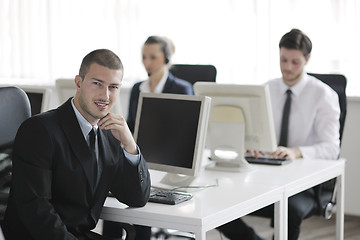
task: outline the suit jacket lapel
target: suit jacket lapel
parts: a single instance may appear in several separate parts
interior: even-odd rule
[[[165,93],[172,93],[169,91],[171,91],[173,83],[174,82],[173,77],[169,71],[169,75],[166,81],[162,92]]]
[[[92,156],[88,146],[80,128],[80,126],[77,120],[71,104],[71,98],[68,101],[58,108],[59,110],[59,114],[60,124],[64,131],[65,137],[66,137],[73,152],[80,163],[84,171],[90,187],[92,190],[96,190],[92,180],[94,178],[93,174],[93,170],[91,160]]]

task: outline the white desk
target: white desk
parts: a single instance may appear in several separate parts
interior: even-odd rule
[[[219,226],[271,204],[276,203],[277,209],[283,211],[285,206],[281,204],[283,200],[283,187],[254,183],[248,184],[247,174],[229,173],[210,171],[202,171],[201,182],[209,184],[214,184],[218,178],[219,187],[214,187],[201,190],[194,193],[194,197],[190,200],[174,206],[152,203],[148,203],[144,208],[139,208],[127,209],[125,205],[120,204],[115,198],[108,198],[105,203],[101,217],[106,220],[118,221],[164,228],[176,229],[195,233],[196,239],[206,239],[206,232]],[[157,181],[161,176],[155,171],[151,171],[152,177],[152,181]]]
[[[284,201],[286,201],[284,215],[281,219],[286,222],[279,224],[284,224],[283,230],[283,234],[287,235],[287,199],[291,196],[331,179],[337,177],[336,213],[336,240],[343,240],[344,236],[344,185],[345,163],[345,159],[335,160],[311,160],[301,159],[299,160],[295,160],[289,164],[281,167],[273,166],[257,165],[256,170],[248,173],[247,176],[250,183],[261,183],[279,186],[283,185],[284,189]]]
[[[196,239],[202,240],[206,238],[206,232],[228,222],[271,204],[275,202],[275,239],[287,239],[287,201],[288,197],[337,176],[339,185],[337,199],[337,240],[343,240],[344,205],[344,188],[343,190],[345,161],[341,160],[336,161],[320,160],[296,160],[290,164],[281,167],[275,166],[252,165],[255,170],[242,173],[220,172],[204,170],[199,178],[201,183],[214,184],[217,177],[220,186],[193,192],[194,197],[189,201],[174,206],[152,203],[148,203],[144,208],[128,208],[113,198],[108,198],[105,203],[101,217],[106,220],[117,221],[163,228],[176,229],[195,233]],[[157,182],[161,174],[156,171],[151,171],[153,182]]]

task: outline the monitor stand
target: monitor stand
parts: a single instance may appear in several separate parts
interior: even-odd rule
[[[236,153],[232,151],[216,150],[215,151],[211,151],[211,154],[212,153],[210,158],[212,162],[208,164],[205,168],[209,170],[223,171],[234,172],[246,172],[252,170],[252,166],[244,159],[244,155],[243,153],[239,154],[234,158],[229,159],[229,156],[232,156],[236,154]],[[214,153],[219,152],[218,155]]]
[[[243,172],[252,170],[252,166],[244,159],[245,144],[245,118],[241,109],[236,107],[222,106],[213,107],[211,118],[209,124],[209,136],[210,158],[213,162],[206,166],[206,169],[213,170],[235,172]]]
[[[164,177],[160,180],[160,184],[174,188],[179,187],[183,187],[190,186],[190,184],[194,181],[196,177],[192,176],[182,175],[183,174],[166,173]]]
[[[155,177],[152,180],[152,187],[161,189],[172,190],[183,192],[188,192],[190,193],[199,191],[205,188],[209,187],[209,185],[214,186],[218,184],[214,179],[214,183],[209,183],[209,180],[205,180],[200,177],[196,176],[190,176],[179,174],[170,173],[166,173],[164,174],[160,171],[156,173],[160,175],[151,175]]]

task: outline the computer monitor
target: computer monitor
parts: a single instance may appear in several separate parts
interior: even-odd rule
[[[46,88],[47,87],[24,86],[20,86],[20,88],[24,90],[28,97],[30,102],[31,108],[31,115],[33,116],[40,113],[48,110],[51,92],[51,90]]]
[[[217,170],[238,171],[249,170],[249,165],[244,158],[244,150],[254,150],[270,152],[275,151],[277,146],[269,90],[267,85],[252,85],[222,84],[206,82],[197,82],[194,86],[195,95],[202,96],[208,96],[212,99],[206,146],[210,149],[211,155],[211,159],[215,161],[208,167]]]
[[[179,94],[164,94],[140,93],[134,133],[134,138],[140,148],[149,168],[152,169],[166,172],[167,174],[162,183],[173,186],[184,186],[192,181],[200,172],[203,153],[205,146],[205,142],[210,109],[210,98],[201,96],[195,96]]]

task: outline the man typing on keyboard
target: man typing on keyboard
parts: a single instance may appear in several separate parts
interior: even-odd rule
[[[309,38],[301,31],[297,29],[293,29],[282,37],[279,44],[280,52],[280,66],[283,77],[266,82],[269,86],[277,140],[279,144],[277,150],[269,155],[273,157],[291,159],[305,158],[314,159],[337,159],[340,150],[339,129],[340,129],[339,122],[340,110],[337,93],[328,86],[305,72],[304,68],[310,58],[312,44]],[[288,203],[288,240],[298,239],[302,220],[310,215],[316,202],[314,196],[314,190],[311,188],[289,198]],[[237,219],[218,228],[224,235],[230,239],[263,239],[256,234],[252,228],[247,226],[241,219]],[[273,218],[273,206],[269,206],[253,214]],[[249,152],[257,157],[262,155],[262,153],[256,152]]]

